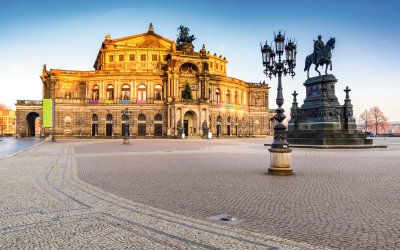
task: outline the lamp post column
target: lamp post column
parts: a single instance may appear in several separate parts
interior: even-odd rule
[[[274,127],[274,139],[270,149],[270,166],[268,169],[268,173],[274,175],[291,175],[292,173],[290,152],[292,151],[289,147],[289,145],[286,139],[286,126],[282,123],[285,118],[283,106],[284,101],[282,89],[282,74],[286,75],[288,74],[293,77],[295,74],[294,69],[296,65],[296,44],[290,40],[285,46],[285,37],[279,32],[274,38],[275,46],[269,46],[267,42],[261,48],[263,63],[265,67],[264,73],[271,79],[274,76],[278,75],[278,83],[276,103],[278,107],[274,118],[277,122]],[[284,52],[286,52],[286,60],[281,58]]]

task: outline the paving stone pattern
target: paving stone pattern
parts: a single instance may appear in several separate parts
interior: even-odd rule
[[[249,214],[260,215],[258,204],[251,200],[264,197],[250,194],[264,193],[274,183],[279,183],[277,179],[263,175],[263,167],[259,163],[266,164],[265,149],[259,146],[263,141],[248,143],[241,141],[161,141],[165,147],[160,148],[159,140],[134,140],[130,146],[122,145],[122,141],[99,141],[59,140],[55,143],[46,142],[16,155],[0,159],[0,249],[7,249],[329,249],[324,245],[315,245],[293,239],[293,235],[279,235],[281,231],[264,230],[275,225],[276,221],[264,219],[263,225],[251,228],[253,218],[244,216]],[[235,206],[228,211],[224,203],[232,204],[232,195],[227,195],[224,202],[219,201],[220,210],[209,204],[214,202],[211,197],[245,184],[246,180],[259,180],[266,179],[264,186],[256,187],[250,183],[250,188],[236,194],[235,201],[243,212],[236,215],[243,217],[250,224],[230,225],[213,221],[208,218],[218,212],[236,212]],[[174,201],[184,199],[182,192],[187,195],[186,207]],[[231,164],[233,159],[241,163],[244,156],[247,164]],[[231,174],[239,175],[235,179],[229,180]],[[221,164],[208,165],[217,159]],[[153,191],[137,195],[144,189]],[[158,164],[153,166],[149,165],[152,159]],[[196,193],[200,198],[194,204]],[[182,158],[188,159],[180,164]],[[186,182],[195,181],[190,185]],[[224,159],[229,156],[232,160]]]
[[[295,175],[287,177],[265,175],[269,161],[268,149],[262,145],[266,140],[236,140],[186,141],[173,140],[165,141],[132,141],[132,145],[122,147],[119,141],[95,143],[75,147],[75,155],[79,177],[86,182],[123,198],[153,207],[200,220],[207,224],[212,223],[210,218],[219,214],[228,214],[246,221],[228,228],[241,229],[318,246],[339,249],[400,249],[400,138],[376,139],[375,143],[390,145],[387,149],[352,149],[343,150],[293,149],[292,160]]]

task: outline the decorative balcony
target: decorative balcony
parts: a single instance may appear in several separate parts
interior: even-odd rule
[[[120,99],[119,104],[130,104],[131,103],[130,100],[121,100]]]
[[[216,103],[216,107],[220,108],[225,106],[225,104],[223,103]]]
[[[136,103],[139,104],[146,104],[147,102],[147,100],[137,100]]]
[[[229,110],[230,109],[234,107],[234,104],[226,104],[226,106]]]
[[[104,100],[104,102],[102,103],[107,104],[114,104],[114,100]]]

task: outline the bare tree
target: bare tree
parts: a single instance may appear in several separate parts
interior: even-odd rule
[[[380,107],[374,106],[376,107],[371,108],[369,112],[370,114],[372,124],[371,124],[374,128],[375,129],[375,133],[377,134],[379,133],[379,129],[377,128],[381,128],[382,131],[387,125],[387,118],[379,108]]]
[[[8,107],[4,104],[0,103],[0,110],[7,110],[10,108]]]
[[[368,126],[370,126],[371,122],[371,118],[370,114],[366,109],[364,112],[360,114],[359,118],[359,122],[364,124],[364,131],[367,132],[368,132]]]

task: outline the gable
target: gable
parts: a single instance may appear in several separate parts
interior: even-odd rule
[[[155,48],[166,49],[166,50],[170,49],[171,45],[172,45],[173,41],[170,40],[156,34],[155,34],[143,33],[145,34],[141,34],[133,36],[121,38],[109,41],[112,45],[113,43],[117,49],[124,48]]]

